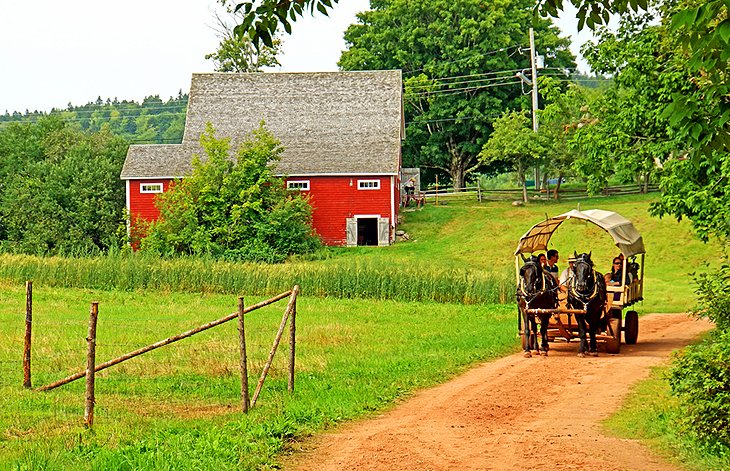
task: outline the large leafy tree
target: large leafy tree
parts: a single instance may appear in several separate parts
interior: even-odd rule
[[[406,140],[403,151],[404,165],[431,168],[448,175],[454,188],[462,188],[468,174],[482,168],[477,157],[492,130],[492,121],[507,108],[512,109],[530,106],[514,73],[530,66],[529,51],[524,49],[529,43],[528,28],[534,27],[538,51],[546,56],[548,67],[563,69],[574,65],[566,40],[558,37],[558,31],[549,21],[534,16],[531,12],[532,2],[527,0],[511,0],[499,3],[486,3],[481,0],[378,0],[370,2],[372,10],[358,14],[358,22],[344,33],[349,48],[342,55],[339,64],[344,70],[387,69],[403,69],[405,81]]]
[[[528,169],[539,162],[540,156],[544,154],[544,150],[531,127],[531,120],[525,113],[513,110],[507,112],[495,121],[494,130],[479,155],[480,160],[486,162],[498,161],[506,163],[517,175],[523,194],[523,201],[527,203],[526,175]]]
[[[165,255],[180,254],[205,254],[235,260],[282,262],[288,255],[309,252],[318,247],[319,243],[311,228],[311,206],[299,193],[287,191],[282,179],[275,176],[274,169],[282,150],[279,142],[262,126],[240,145],[231,159],[230,138],[216,138],[212,125],[208,124],[206,131],[201,137],[201,145],[205,152],[205,157],[196,156],[193,162],[193,175],[175,183],[170,191],[162,194],[157,201],[162,215],[151,227],[148,236],[142,240],[142,250]]]
[[[85,133],[69,125],[57,116],[41,118],[37,123],[12,124],[0,133],[0,155],[4,164],[0,169],[0,233],[6,248],[18,252],[38,254],[83,253],[98,253],[114,247],[119,248],[124,240],[124,184],[118,177],[127,149],[127,142],[105,130],[95,133]]]

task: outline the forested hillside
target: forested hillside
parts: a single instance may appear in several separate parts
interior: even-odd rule
[[[141,103],[130,100],[120,101],[116,98],[103,100],[100,96],[96,101],[79,106],[69,103],[66,109],[53,109],[49,112],[31,111],[27,110],[23,113],[16,111],[11,114],[7,110],[0,117],[0,131],[6,130],[11,123],[34,123],[46,116],[59,116],[71,126],[83,131],[96,132],[105,129],[131,143],[181,143],[184,126],[188,95],[180,91],[177,96],[164,101],[157,95],[145,97]]]

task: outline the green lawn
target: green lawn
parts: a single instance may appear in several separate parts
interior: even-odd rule
[[[84,387],[83,379],[45,393],[23,390],[21,365],[25,299],[23,286],[5,285],[0,288],[0,468],[33,469],[256,469],[272,467],[287,441],[387,407],[416,390],[443,382],[478,362],[515,351],[514,311],[511,306],[468,306],[449,304],[303,298],[298,299],[296,392],[291,396],[286,390],[286,340],[277,356],[256,408],[246,417],[240,411],[240,385],[237,331],[233,321],[98,373],[94,432],[83,431]],[[90,301],[99,301],[97,361],[101,362],[234,312],[237,298],[231,296],[149,292],[112,292],[34,287],[33,383],[36,387],[84,368],[86,327]],[[287,303],[282,302],[247,315],[248,348],[252,392]]]

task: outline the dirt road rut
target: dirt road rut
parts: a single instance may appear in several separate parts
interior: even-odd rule
[[[677,469],[653,455],[637,442],[603,436],[600,422],[618,408],[632,385],[648,376],[651,367],[666,361],[671,351],[683,347],[712,326],[708,322],[693,320],[682,314],[655,314],[640,318],[639,342],[632,346],[622,345],[621,355],[602,354],[598,357],[576,358],[577,343],[554,343],[549,357],[524,358],[518,354],[481,365],[443,385],[423,391],[381,416],[353,424],[304,444],[304,452],[294,454],[284,468],[302,471],[349,470],[607,470],[672,470]]]

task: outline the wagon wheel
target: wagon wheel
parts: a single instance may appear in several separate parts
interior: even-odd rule
[[[638,336],[638,315],[636,311],[628,311],[625,316],[624,333],[624,343],[631,345],[636,344]]]
[[[620,310],[612,310],[612,315],[609,321],[610,330],[608,333],[613,336],[606,340],[606,352],[612,354],[616,354],[620,352],[622,320]]]

